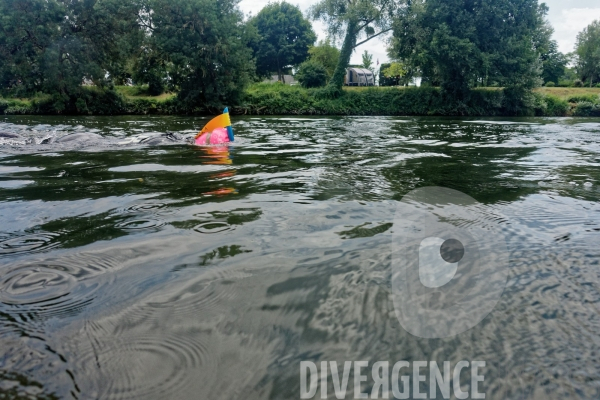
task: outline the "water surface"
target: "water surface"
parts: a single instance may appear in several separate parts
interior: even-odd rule
[[[9,116],[0,121],[0,393],[80,399],[106,398],[299,399],[299,361],[418,360],[486,360],[484,388],[488,399],[600,398],[599,271],[600,245],[600,119],[508,119],[235,117],[236,144],[223,148],[197,148],[186,142],[207,120],[188,117],[61,117]],[[449,339],[422,339],[405,332],[394,316],[391,288],[391,262],[394,210],[399,200],[414,188],[438,185],[462,191],[483,204],[474,225],[492,225],[506,235],[510,261],[507,286],[495,310],[474,328]]]

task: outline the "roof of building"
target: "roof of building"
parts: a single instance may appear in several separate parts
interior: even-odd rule
[[[370,75],[374,75],[372,71],[368,69],[362,68],[356,68],[352,67],[347,69],[350,71],[351,70],[360,74]]]

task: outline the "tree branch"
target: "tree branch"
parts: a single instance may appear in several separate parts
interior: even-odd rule
[[[378,33],[368,37],[368,38],[356,44],[353,48],[355,48],[363,44],[376,37],[380,35],[388,32],[392,30],[394,28],[390,28],[383,30]]]
[[[363,25],[358,28],[357,27],[357,32],[359,32],[369,24],[375,20],[375,18],[373,18],[369,20],[365,20],[365,23]]]

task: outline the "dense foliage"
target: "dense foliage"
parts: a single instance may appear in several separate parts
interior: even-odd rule
[[[308,58],[310,46],[314,44],[316,36],[309,21],[304,18],[299,8],[284,1],[280,3],[270,3],[259,12],[249,23],[255,28],[259,36],[253,45],[256,58],[257,74],[264,76],[276,71],[281,82],[282,80],[283,70],[289,67],[297,66]]]
[[[337,65],[339,59],[340,53],[339,49],[332,45],[330,41],[326,40],[327,41],[320,41],[317,45],[310,48],[309,51],[310,56],[310,60],[316,61],[324,66],[327,72],[329,78],[331,78]]]
[[[380,69],[379,86],[394,86],[403,85],[407,84],[410,77],[408,74],[408,70],[404,64],[399,62],[394,62],[390,63],[382,64]]]
[[[504,107],[505,97],[503,91],[495,89],[475,89],[466,107],[459,107],[442,99],[439,88],[430,87],[388,88],[355,88],[343,90],[341,95],[331,98],[326,88],[309,89],[279,84],[254,84],[244,91],[240,104],[231,108],[232,114],[303,115],[443,115],[486,116],[502,116],[513,115],[511,111]],[[112,92],[101,91],[97,88],[90,87],[83,89],[91,107],[84,112],[102,115],[107,114],[154,114],[171,115],[189,113],[202,115],[211,114],[210,110],[201,109],[185,110],[175,96],[162,99],[139,97],[124,97]],[[520,114],[543,116],[600,116],[600,92],[590,88],[553,90],[544,88],[536,90],[533,94],[534,104],[532,108],[520,110]],[[47,98],[42,97],[29,101],[14,99],[0,100],[0,114],[48,114],[54,113]],[[132,87],[117,87],[117,91],[130,94]],[[101,97],[108,93],[111,97]]]
[[[242,14],[237,7],[237,0],[92,0],[80,1],[58,0],[1,0],[0,5],[0,90],[4,95],[19,97],[42,96],[45,109],[61,113],[80,113],[95,108],[89,102],[107,101],[106,107],[100,107],[106,112],[117,108],[113,107],[118,96],[113,90],[113,84],[121,84],[132,78],[138,83],[148,83],[150,94],[159,94],[167,87],[178,92],[178,99],[184,109],[191,110],[197,107],[217,107],[237,100],[254,71],[254,66]],[[93,90],[86,89],[86,85],[93,85]]]
[[[174,87],[178,88],[178,99],[186,109],[202,106],[218,108],[238,100],[254,69],[251,59],[251,52],[243,23],[243,16],[237,7],[237,0],[150,0],[151,12],[148,23],[152,33],[149,40],[150,46],[157,53],[170,65],[168,73]]]
[[[440,85],[444,95],[457,101],[466,101],[471,94],[470,89],[477,86],[502,86],[508,88],[507,97],[508,102],[523,98],[528,90],[540,84],[541,63],[540,58],[541,30],[545,27],[544,18],[547,8],[538,5],[537,0],[496,0],[492,2],[484,0],[414,0],[394,25],[394,44],[389,55],[403,60],[408,64],[420,70],[425,81]]]
[[[306,88],[312,88],[324,86],[327,82],[328,77],[327,72],[325,68],[322,64],[317,61],[312,60],[308,60],[301,64],[297,73],[296,76],[301,85]]]
[[[474,116],[507,116],[514,115],[514,110],[506,107],[506,95],[502,90],[490,89],[473,89],[467,103],[463,105],[446,101],[439,88],[432,87],[382,88],[362,88],[343,90],[341,95],[331,98],[326,89],[306,89],[291,86],[261,84],[252,86],[246,93],[242,107],[234,109],[236,113],[275,115],[281,114],[304,115],[405,115],[428,116],[432,115],[447,116],[453,115]],[[520,110],[520,115],[541,116],[593,115],[600,110],[600,98],[596,95],[579,99],[571,98],[567,100],[550,95],[534,93],[531,108]]]
[[[541,75],[542,79],[546,85],[549,83],[558,84],[565,73],[565,69],[569,60],[567,56],[559,51],[557,43],[554,39],[548,42],[547,49],[541,54],[542,66],[542,73]]]
[[[596,82],[600,82],[600,20],[596,20],[582,31],[577,37],[576,47],[577,67],[578,72],[582,80],[587,81],[591,87]]]
[[[0,67],[0,86],[3,92],[18,96],[25,96],[40,92],[50,95],[53,108],[59,111],[67,111],[84,108],[88,100],[81,83],[88,82],[103,90],[109,89],[111,84],[110,73],[118,70],[118,65],[123,55],[117,45],[123,38],[136,39],[130,32],[137,29],[136,17],[138,8],[135,2],[126,2],[119,0],[87,1],[45,0],[2,0],[0,4],[0,56],[2,60]]]

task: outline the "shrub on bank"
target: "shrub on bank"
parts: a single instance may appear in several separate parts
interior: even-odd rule
[[[103,89],[95,87],[81,87],[77,92],[69,95],[57,93],[33,99],[31,106],[35,114],[74,114],[83,115],[87,114],[92,115],[115,115],[123,113],[125,106],[125,100],[123,96],[115,91],[110,89]]]
[[[577,105],[573,111],[573,116],[590,117],[600,117],[600,104],[596,104],[591,102],[584,101],[577,104]]]
[[[565,100],[538,92],[503,90],[499,88],[480,88],[472,90],[468,100],[459,103],[445,100],[437,87],[367,87],[332,90],[328,87],[307,89],[279,84],[256,84],[247,89],[240,105],[230,104],[231,114],[294,115],[429,115],[452,116],[566,116],[570,115],[585,116],[597,116],[600,99],[596,94],[583,93],[579,95],[572,95]],[[177,96],[164,99],[150,98],[127,98],[115,91],[93,87],[82,89],[78,96],[66,97],[39,94],[32,100],[0,99],[0,114],[72,114],[87,115],[148,114],[171,115],[214,115],[222,110],[203,106],[195,106],[191,109],[179,100]]]
[[[124,112],[126,114],[140,115],[151,114],[167,115],[188,114],[187,110],[179,103],[175,97],[166,100],[144,99],[127,99]],[[207,110],[200,110],[200,113],[207,113]]]
[[[573,95],[571,96],[566,100],[570,103],[577,103],[588,102],[593,104],[600,103],[600,98],[598,95],[590,94],[587,94],[583,95]]]
[[[149,114],[162,114],[169,115],[190,113],[190,110],[186,110],[174,97],[166,100],[144,99],[127,99],[121,94],[113,90],[104,90],[93,87],[83,87],[79,94],[72,96],[56,95],[40,95],[29,102],[14,99],[6,100],[0,99],[0,114],[31,114],[54,115],[60,114],[65,115],[111,115],[134,114],[140,115]],[[206,109],[198,108],[192,111],[199,113],[209,113]]]
[[[321,87],[326,85],[328,76],[326,68],[319,62],[313,60],[309,60],[300,64],[298,72],[296,76],[301,85],[306,88],[310,88]]]
[[[5,109],[4,113],[7,115],[28,115],[33,114],[35,113],[31,106],[11,106]]]
[[[555,96],[549,95],[544,96],[540,95],[540,102],[536,110],[536,116],[565,116],[569,114],[570,108],[569,102],[565,100],[559,98]]]
[[[0,114],[13,115],[19,115],[34,114],[34,111],[32,107],[30,102],[20,100],[16,99],[0,99]]]
[[[438,88],[433,87],[385,88],[366,88],[362,90],[345,90],[340,94],[326,92],[328,88],[320,89],[304,89],[296,87],[260,84],[252,87],[246,92],[242,106],[234,109],[237,113],[274,115],[281,114],[318,115],[480,115],[502,115],[503,94],[502,90],[473,90],[470,101],[464,103],[452,103],[444,100]]]

